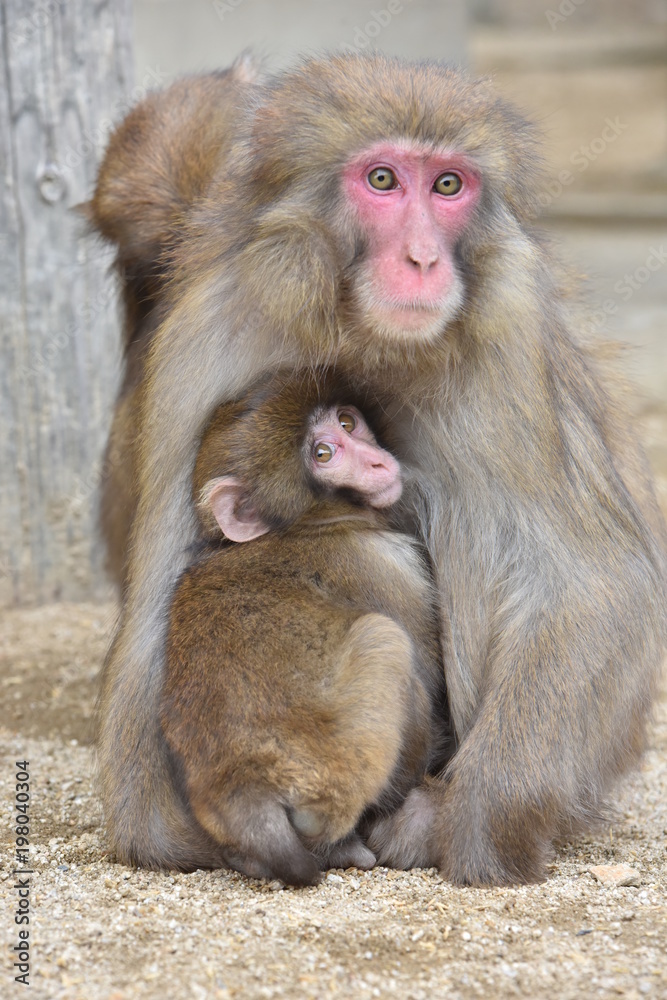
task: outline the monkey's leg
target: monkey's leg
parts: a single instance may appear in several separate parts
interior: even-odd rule
[[[651,704],[655,671],[635,668],[639,652],[630,642],[627,621],[645,621],[641,648],[648,664],[660,663],[658,617],[663,614],[655,599],[654,580],[629,561],[622,595],[609,592],[610,575],[602,573],[608,603],[604,614],[592,580],[588,592],[564,592],[561,604],[528,619],[518,614],[499,630],[481,704],[468,733],[443,778],[431,779],[410,794],[399,812],[377,824],[368,841],[381,863],[403,867],[437,864],[450,880],[463,885],[506,884],[542,881],[554,838],[567,829],[583,829],[600,814],[604,793],[642,749],[643,724]]]
[[[406,730],[412,721],[412,707],[414,700],[414,654],[411,640],[405,631],[390,618],[379,614],[367,614],[357,619],[351,626],[341,653],[332,693],[328,696],[324,714],[334,718],[333,729],[324,736],[313,764],[317,767],[326,764],[327,779],[317,795],[293,801],[293,821],[308,843],[329,844],[335,854],[334,845],[341,843],[340,851],[353,849],[360,867],[367,867],[370,855],[344,839],[351,835],[365,809],[378,801],[395,775],[404,746]]]
[[[284,733],[277,729],[274,737],[283,749],[269,766],[266,755],[250,746],[239,756],[237,769],[230,768],[229,775],[245,773],[251,777],[228,778],[216,790],[196,766],[188,772],[188,795],[196,819],[219,846],[229,864],[250,876],[276,878],[293,885],[313,884],[320,879],[320,868],[335,865],[372,867],[376,859],[353,832],[363,809],[377,801],[392,778],[403,745],[405,729],[412,717],[407,707],[413,702],[413,651],[410,637],[394,621],[382,615],[368,614],[354,621],[347,632],[328,691],[312,703],[307,736],[288,716]]]
[[[323,867],[356,867],[367,871],[375,865],[377,859],[355,830],[332,842],[336,832],[357,824],[360,815],[368,806],[401,801],[406,792],[423,775],[429,747],[426,732],[430,718],[430,705],[425,690],[414,674],[412,642],[406,633],[389,618],[372,614],[358,619],[350,630],[333,701],[338,704],[340,717],[330,752],[332,779],[328,792],[315,804],[302,804],[291,811],[290,819]],[[341,759],[341,747],[352,748],[354,758],[347,763]],[[384,694],[381,702],[376,698],[380,686]]]

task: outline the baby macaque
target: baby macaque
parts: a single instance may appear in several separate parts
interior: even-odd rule
[[[359,409],[347,403],[353,394],[340,375],[320,372],[276,375],[257,384],[241,401],[220,406],[202,439],[192,484],[204,540],[192,564],[180,578],[171,604],[161,722],[185,796],[199,824],[220,848],[221,861],[251,876],[275,878],[297,885],[317,883],[322,867],[372,867],[376,859],[355,831],[361,817],[388,814],[441,758],[446,744],[443,677],[433,593],[425,564],[413,539],[390,528],[389,509],[402,494],[401,469],[393,456],[379,446]]]

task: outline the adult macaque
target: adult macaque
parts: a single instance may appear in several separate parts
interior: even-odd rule
[[[415,511],[439,589],[448,700],[460,747],[442,779],[430,779],[372,831],[370,844],[382,862],[400,866],[436,863],[454,883],[499,884],[542,879],[554,839],[594,820],[614,779],[631,765],[641,748],[665,641],[665,532],[642,453],[596,357],[580,345],[556,265],[531,222],[536,203],[535,140],[531,128],[483,82],[474,82],[435,64],[408,64],[379,56],[334,56],[309,62],[252,89],[229,155],[222,155],[205,193],[183,215],[141,385],[141,406],[132,411],[140,439],[135,486],[139,499],[132,532],[125,606],[103,678],[99,741],[105,805],[111,839],[121,859],[147,865],[216,864],[173,783],[157,715],[163,680],[167,607],[198,527],[189,489],[200,434],[216,405],[237,398],[267,370],[337,363],[378,399],[386,414],[379,432],[394,454],[416,466]],[[153,176],[156,149],[122,134],[103,170],[107,212],[125,212],[123,198],[106,197],[114,175],[133,157],[136,177]],[[162,212],[181,202],[169,177],[159,195]],[[178,168],[187,175],[200,156],[195,143],[184,151]]]
[[[432,585],[411,537],[389,531],[386,509],[401,496],[399,463],[379,446],[358,409],[343,404],[349,393],[338,378],[303,373],[264,380],[239,402],[222,406],[205,435],[195,468],[194,491],[204,535],[211,538],[178,583],[170,612],[161,723],[195,819],[219,846],[226,863],[251,875],[275,878],[297,885],[319,881],[321,867],[372,867],[376,859],[353,832],[363,812],[387,813],[396,807],[446,751],[444,682]]]

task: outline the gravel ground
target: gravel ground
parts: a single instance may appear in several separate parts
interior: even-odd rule
[[[95,785],[91,724],[96,677],[114,618],[110,606],[61,605],[0,613],[0,738],[4,760],[0,779],[6,817],[11,815],[16,760],[28,759],[31,789],[30,996],[38,1000],[90,1000],[236,998],[402,997],[411,998],[529,997],[534,998],[667,997],[667,691],[663,691],[643,768],[619,788],[615,821],[594,837],[562,847],[546,884],[520,888],[477,890],[453,889],[433,870],[334,871],[316,888],[297,891],[219,871],[185,875],[131,870],[115,862],[108,852]],[[9,946],[17,942],[13,829],[5,827],[0,890]],[[615,888],[600,884],[589,871],[592,866],[630,864],[637,885]],[[5,947],[2,997],[21,994]]]

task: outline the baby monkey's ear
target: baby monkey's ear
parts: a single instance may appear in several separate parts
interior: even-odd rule
[[[233,542],[247,542],[269,532],[269,526],[262,521],[253,509],[246,504],[242,484],[233,477],[225,476],[209,480],[201,490],[198,505],[202,512],[211,514],[226,537]]]

